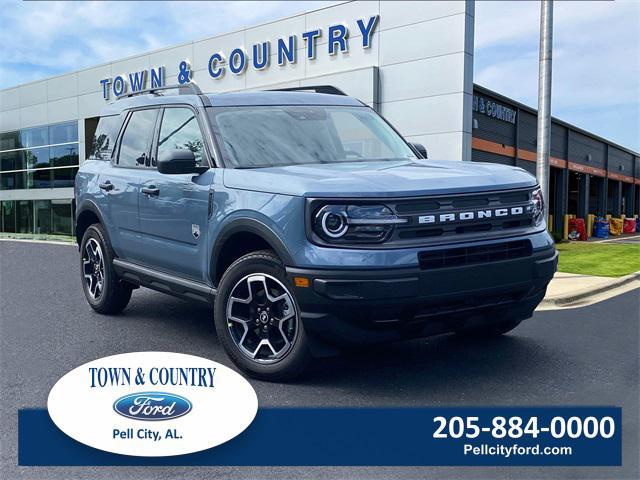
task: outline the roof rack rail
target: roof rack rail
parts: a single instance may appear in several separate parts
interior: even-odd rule
[[[291,92],[300,91],[312,91],[316,93],[319,93],[335,95],[348,96],[345,92],[331,85],[320,85],[316,86],[309,86],[295,87],[275,89],[271,91],[293,91]]]
[[[117,97],[117,101],[123,98],[129,98],[138,95],[151,94],[167,90],[178,90],[180,94],[188,94],[201,95],[203,94],[201,90],[197,84],[190,82],[190,83],[175,85],[164,86],[141,90],[136,91],[123,94]]]

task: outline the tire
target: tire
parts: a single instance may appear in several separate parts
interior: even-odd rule
[[[462,329],[455,332],[458,335],[462,337],[473,338],[489,338],[498,337],[509,332],[517,327],[521,323],[521,319],[516,321],[506,321],[498,323]]]
[[[92,224],[85,232],[82,239],[80,251],[80,271],[83,290],[88,303],[97,312],[103,314],[116,314],[122,312],[129,302],[131,297],[133,287],[119,278],[113,268],[114,253],[101,224]]]
[[[294,289],[286,275],[283,264],[272,251],[258,251],[244,256],[235,261],[224,273],[219,283],[214,306],[214,321],[218,337],[230,358],[236,366],[254,378],[270,381],[285,381],[290,380],[301,374],[309,362],[310,356],[306,336],[300,316],[300,310],[295,298]]]

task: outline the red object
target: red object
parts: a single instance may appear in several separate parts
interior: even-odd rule
[[[580,218],[569,219],[569,240],[587,241],[587,235],[586,230],[585,223],[584,219]]]
[[[630,218],[625,218],[624,220],[623,229],[623,233],[635,233],[636,231],[636,223],[637,223],[636,219]]]

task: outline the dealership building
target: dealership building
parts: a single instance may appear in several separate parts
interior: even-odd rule
[[[78,166],[90,148],[101,108],[121,95],[149,88],[194,82],[205,92],[220,92],[330,85],[362,100],[387,118],[409,141],[425,145],[431,159],[453,161],[480,161],[513,165],[535,172],[537,111],[473,83],[474,29],[474,6],[472,1],[446,2],[360,1],[343,3],[205,39],[200,39],[0,91],[0,233],[73,234],[73,182]],[[587,218],[587,214],[637,215],[640,204],[640,154],[555,118],[551,130],[550,214],[554,217],[554,228],[560,228],[565,213]]]

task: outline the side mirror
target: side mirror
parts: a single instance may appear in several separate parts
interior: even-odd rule
[[[423,157],[421,158],[428,159],[427,150],[422,144],[416,143],[410,143],[410,145]]]
[[[157,168],[160,173],[167,174],[181,174],[196,173],[198,170],[194,153],[187,149],[174,149],[163,153],[158,159],[157,164]]]

